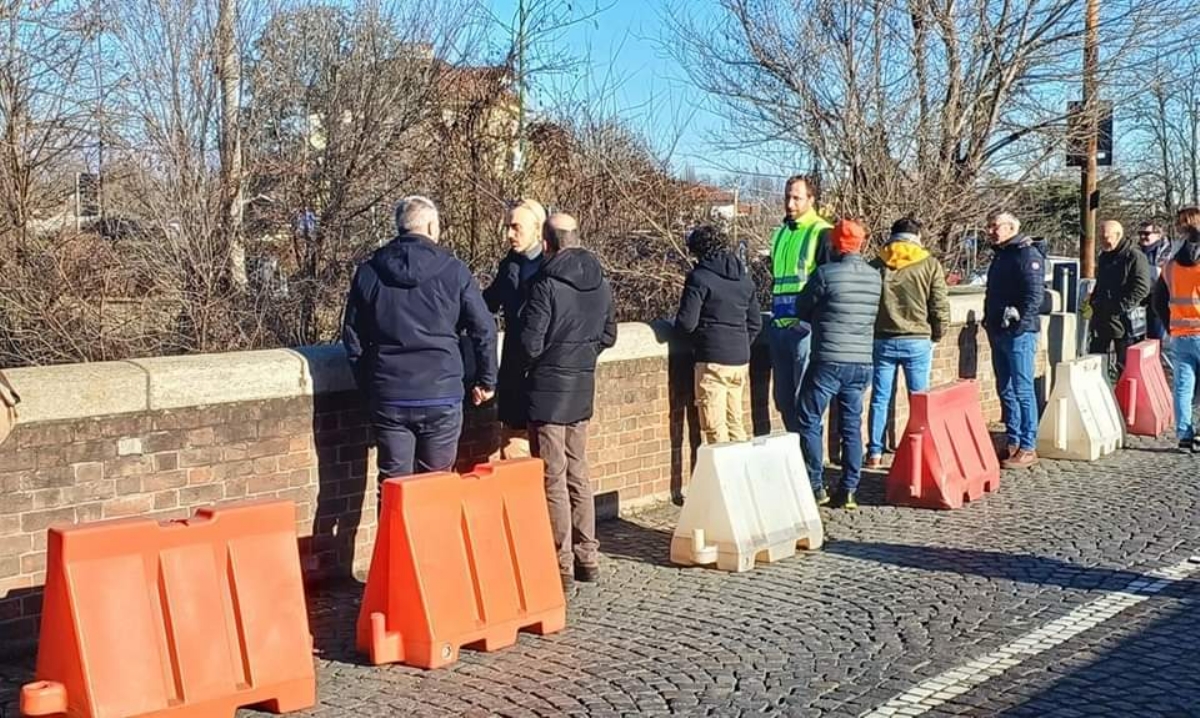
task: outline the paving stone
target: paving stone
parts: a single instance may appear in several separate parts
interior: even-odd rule
[[[516,646],[490,654],[464,650],[455,666],[434,671],[364,665],[353,646],[361,584],[322,587],[309,600],[317,651],[319,704],[301,716],[389,715],[424,716],[859,715],[928,680],[943,675],[923,697],[944,698],[942,688],[969,677],[964,667],[1136,580],[1145,585],[1130,603],[1088,611],[1079,620],[1101,622],[1084,630],[1063,626],[1024,640],[1010,658],[988,664],[996,674],[927,712],[926,716],[1121,715],[1200,716],[1200,584],[1195,577],[1158,585],[1144,573],[1200,554],[1200,462],[1190,456],[1161,452],[1173,442],[1132,438],[1131,448],[1092,463],[1046,461],[1031,471],[1004,474],[999,491],[954,512],[885,507],[880,474],[866,472],[858,512],[822,510],[828,539],[825,549],[738,574],[668,565],[669,542],[678,507],[667,505],[600,526],[604,582],[575,588],[569,595],[569,628],[553,637],[521,636]],[[32,672],[32,658],[0,665],[0,705],[16,716],[15,696]],[[265,715],[245,709],[240,718]]]

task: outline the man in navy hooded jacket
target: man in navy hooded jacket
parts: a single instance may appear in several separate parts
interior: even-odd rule
[[[464,370],[459,338],[459,328],[465,329],[474,349],[478,377],[471,396],[477,405],[490,399],[494,393],[497,371],[495,322],[468,267],[438,243],[440,229],[437,208],[428,198],[412,196],[399,201],[395,213],[398,236],[358,267],[349,292],[343,327],[343,343],[358,386],[367,397],[376,434],[380,480],[413,474],[449,470],[455,462],[463,418]]]
[[[1036,451],[1038,427],[1038,406],[1034,383],[1036,354],[1040,329],[1040,311],[1044,296],[1045,246],[1020,233],[1020,221],[1010,213],[1002,212],[989,217],[988,231],[995,254],[988,271],[985,299],[984,324],[991,345],[993,365],[1007,433],[1007,447],[1001,465],[1010,469],[1030,468],[1038,463]]]

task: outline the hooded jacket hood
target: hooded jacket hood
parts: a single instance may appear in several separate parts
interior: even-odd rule
[[[576,247],[560,251],[543,265],[542,271],[549,277],[567,284],[579,291],[589,292],[599,289],[603,280],[603,273],[599,261],[588,251]]]
[[[905,241],[892,241],[883,247],[878,254],[880,259],[889,269],[899,270],[925,260],[930,256],[929,251],[916,243]]]
[[[744,267],[737,257],[728,252],[719,252],[700,259],[696,266],[707,270],[727,280],[738,280],[745,276],[746,272]]]
[[[427,237],[416,234],[407,234],[396,237],[393,241],[376,251],[369,263],[383,284],[394,287],[412,288],[433,277],[440,275],[454,259],[448,251],[438,246]]]
[[[1184,241],[1179,248],[1175,255],[1175,259],[1180,265],[1190,267],[1200,265],[1200,237],[1193,240]]]

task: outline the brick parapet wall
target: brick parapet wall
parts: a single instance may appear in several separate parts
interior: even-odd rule
[[[47,527],[56,524],[138,516],[165,520],[183,518],[205,505],[251,498],[276,498],[294,501],[305,574],[312,579],[365,574],[375,534],[374,461],[368,417],[349,379],[339,347],[217,356],[166,358],[134,362],[14,370],[8,373],[26,399],[22,421],[0,449],[0,653],[29,646],[36,635],[46,564]],[[621,325],[619,343],[598,368],[596,415],[590,427],[589,461],[601,512],[610,515],[683,492],[699,435],[692,399],[691,359],[683,349],[668,350],[645,325]],[[980,380],[984,409],[991,420],[999,417],[986,340],[973,325],[963,325],[935,351],[934,382],[974,376]],[[494,408],[467,410],[458,468],[462,472],[483,461],[500,445]],[[745,409],[756,435],[779,428],[778,417],[770,406],[769,361],[764,346],[755,351]],[[903,427],[907,401],[900,397],[896,425]]]

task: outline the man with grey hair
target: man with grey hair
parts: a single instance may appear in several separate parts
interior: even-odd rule
[[[478,374],[471,398],[478,405],[492,398],[497,375],[495,323],[467,266],[438,244],[440,229],[437,209],[432,201],[419,195],[402,198],[395,210],[397,237],[376,252],[356,270],[348,296],[342,334],[347,356],[358,386],[368,400],[377,441],[379,480],[418,473],[448,470],[454,466],[463,422],[464,370],[458,328],[464,327],[473,347]]]
[[[1020,221],[1008,211],[990,215],[987,228],[995,255],[988,270],[983,321],[991,345],[993,365],[1007,436],[1006,449],[1002,457],[1002,467],[1013,469],[1030,468],[1038,463],[1036,451],[1038,427],[1038,407],[1034,385],[1035,359],[1040,329],[1040,311],[1044,296],[1045,246],[1020,232]]]
[[[522,315],[521,343],[529,362],[526,374],[530,436],[533,454],[545,462],[545,488],[563,587],[575,580],[591,582],[599,579],[598,553],[593,496],[586,457],[588,425],[594,411],[595,371],[599,353],[615,344],[617,333],[611,290],[596,256],[582,248],[577,223],[570,215],[551,215],[544,228],[545,263],[533,279]]]

